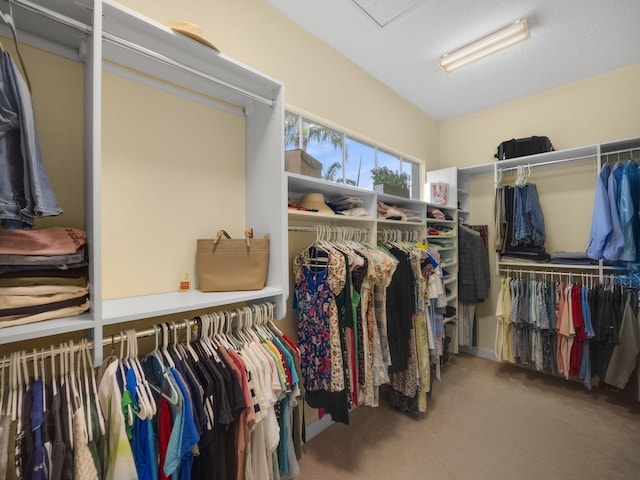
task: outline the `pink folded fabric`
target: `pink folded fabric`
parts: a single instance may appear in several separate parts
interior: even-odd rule
[[[62,255],[75,253],[78,248],[86,244],[86,233],[84,230],[72,228],[47,228],[45,229],[28,230],[16,229],[0,229],[0,254],[39,255]]]

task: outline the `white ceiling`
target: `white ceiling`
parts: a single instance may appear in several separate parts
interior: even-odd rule
[[[640,0],[356,0],[266,0],[270,4],[438,121],[450,119],[625,66],[640,62]],[[520,19],[527,17],[532,34],[530,40],[448,74],[443,73],[436,64],[440,56]]]

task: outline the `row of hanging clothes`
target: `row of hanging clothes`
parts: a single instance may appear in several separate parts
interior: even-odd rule
[[[586,252],[589,257],[595,260],[603,260],[614,264],[637,269],[640,261],[640,149],[612,153],[602,156],[604,162],[596,180],[596,185],[592,221],[588,247]]]
[[[553,375],[581,380],[589,391],[596,380],[600,386],[609,385],[619,389],[625,388],[635,370],[639,376],[640,344],[639,288],[617,283],[610,277],[601,285],[597,274],[572,274],[542,271],[512,271],[508,269],[503,273],[496,309],[496,331],[494,351],[497,360],[511,363],[534,365],[538,371]]]
[[[541,262],[547,262],[551,259],[544,246],[546,239],[544,216],[540,203],[536,184],[530,181],[531,167],[520,166],[498,169],[495,187],[495,201],[494,205],[495,237],[494,242],[495,250],[500,253],[503,259],[510,259]]]
[[[273,323],[274,305],[269,303],[244,307],[231,311],[208,313],[183,322],[161,325],[142,331],[128,330],[105,340],[105,346],[112,342],[112,352],[97,369],[93,368],[88,341],[62,344],[57,351],[19,352],[4,361],[1,373],[0,478],[145,480],[166,479],[293,479],[300,475],[297,460],[301,457],[300,390],[300,356],[294,342]],[[155,336],[155,349],[145,356],[139,354],[138,337]]]
[[[427,410],[427,394],[431,391],[431,366],[435,366],[437,379],[440,374],[439,367],[443,349],[444,330],[443,317],[447,305],[438,251],[419,241],[417,232],[408,230],[382,230],[377,245],[369,244],[369,230],[346,227],[318,226],[314,228],[290,227],[294,231],[316,231],[316,240],[296,254],[292,262],[295,287],[294,308],[298,313],[298,346],[300,350],[306,403],[323,413],[330,413],[334,421],[349,424],[349,410],[362,406],[379,406],[381,392],[388,393],[392,406],[415,416]]]

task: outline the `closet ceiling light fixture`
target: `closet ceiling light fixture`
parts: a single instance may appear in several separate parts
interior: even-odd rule
[[[439,59],[438,65],[443,72],[448,73],[454,70],[470,63],[488,56],[506,48],[529,39],[530,35],[527,19],[521,19],[506,27],[482,38],[459,49],[444,55]]]

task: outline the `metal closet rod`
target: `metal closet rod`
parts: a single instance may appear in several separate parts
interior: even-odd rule
[[[343,231],[347,232],[362,233],[369,233],[369,229],[365,228],[352,227],[340,226],[325,226],[326,231],[333,233],[341,232]],[[290,231],[307,232],[318,233],[323,233],[316,227],[293,226],[289,226],[288,229]]]
[[[529,163],[520,165],[501,168],[500,166],[497,166],[497,170],[503,172],[517,169],[521,167],[534,167],[547,166],[556,164],[567,163],[578,161],[586,159],[596,159],[595,155],[584,155],[586,156],[574,157],[567,159],[562,159],[539,163]]]
[[[503,273],[537,274],[557,276],[570,276],[583,277],[596,278],[600,279],[600,274],[588,273],[566,272],[561,271],[543,270],[533,270],[513,269],[506,267],[499,267],[499,271]],[[603,277],[607,277],[606,273]],[[612,274],[608,276],[613,276]]]
[[[161,62],[172,67],[177,68],[205,79],[234,92],[273,107],[275,104],[275,100],[256,94],[252,92],[236,86],[218,78],[191,67],[158,53],[136,44],[123,39],[114,35],[105,32],[103,35],[104,40],[129,50]]]
[[[236,86],[218,78],[188,66],[182,63],[111,34],[103,32],[103,39],[117,45],[166,64],[172,67],[177,68],[200,77],[232,91],[272,107],[275,106],[276,101]],[[92,30],[91,26],[78,21],[49,9],[33,3],[27,0],[13,0],[13,3],[29,11],[39,14],[63,24],[84,32],[89,34]]]
[[[632,157],[634,151],[639,151],[640,153],[640,148],[628,148],[630,149],[625,149],[611,152],[601,153],[601,156],[610,157],[608,156],[614,155],[618,155],[626,153],[630,153]]]
[[[167,323],[170,329],[180,330],[186,327],[187,323],[183,320],[178,322],[160,322],[156,327],[152,327],[141,330],[136,330],[136,339],[145,338],[155,336],[158,326],[163,323]],[[117,343],[121,343],[126,336],[122,332],[132,329],[125,329],[120,333],[114,334],[103,338],[102,343],[102,348],[108,347]],[[43,349],[36,349],[36,356],[39,358],[49,358],[53,356],[58,356],[62,351],[59,347],[49,348],[51,347]],[[10,361],[8,354],[4,358],[0,358],[0,368],[4,368]],[[72,351],[75,353],[79,351],[81,347],[80,342],[74,342]],[[33,360],[34,356],[33,350],[23,356],[28,361]],[[234,311],[226,311],[229,315],[230,319],[234,319],[239,315]],[[187,324],[191,327],[196,324],[196,319],[189,319]],[[90,349],[94,348],[94,341],[88,341],[88,346]],[[25,349],[25,352],[29,351]]]
[[[12,3],[21,7],[26,10],[45,16],[51,19],[86,33],[91,32],[92,28],[88,25],[56,12],[47,8],[31,2],[27,0],[12,0]]]

